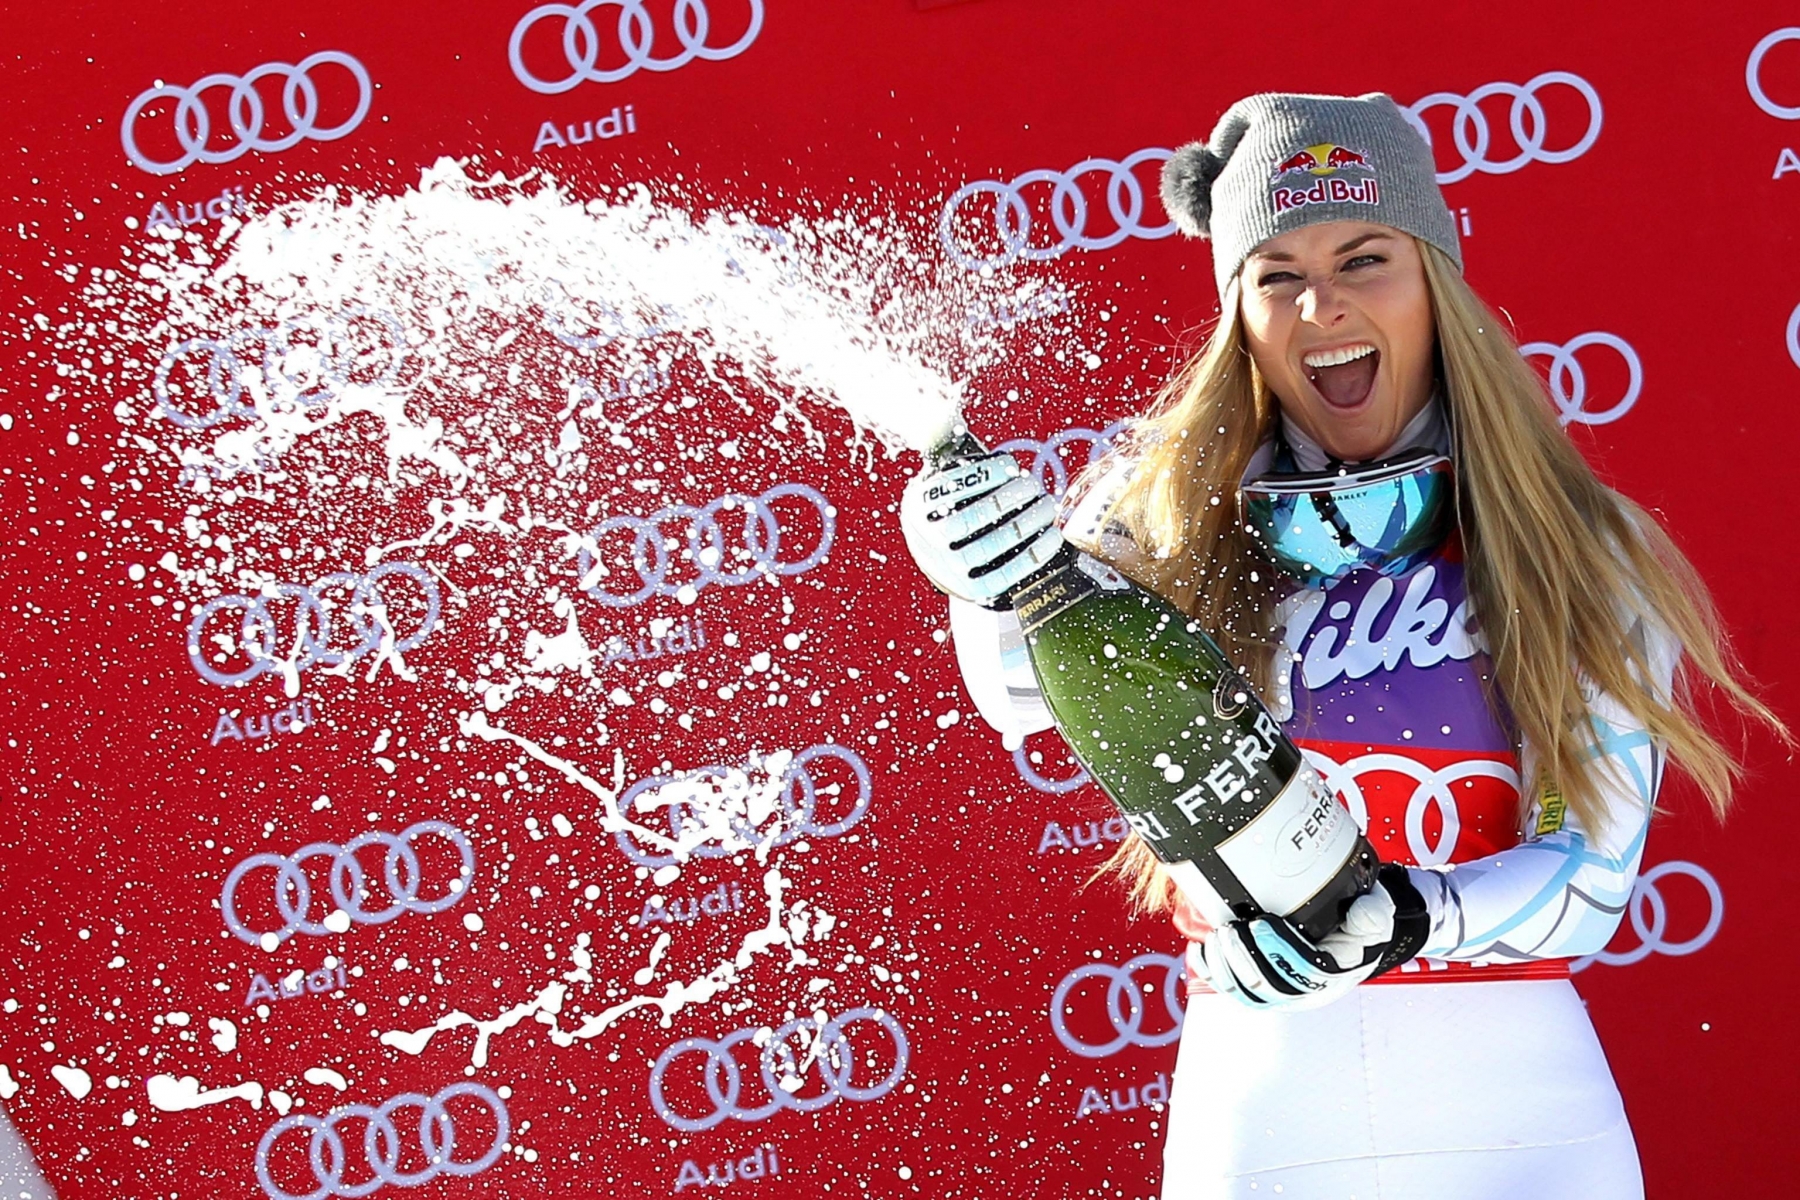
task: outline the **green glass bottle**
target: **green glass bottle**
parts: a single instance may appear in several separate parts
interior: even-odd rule
[[[1171,874],[1203,918],[1215,925],[1264,912],[1287,917],[1315,941],[1337,927],[1348,904],[1372,885],[1379,860],[1353,820],[1205,630],[1171,604],[1066,544],[1060,554],[1010,594],[1046,704],[1071,750]],[[940,467],[985,451],[966,432],[942,444],[928,457]]]

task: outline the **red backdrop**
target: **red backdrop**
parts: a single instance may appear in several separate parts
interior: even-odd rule
[[[680,682],[657,685],[662,663],[610,661],[619,684],[692,709],[721,678],[823,702],[730,708],[691,730],[643,706],[612,716],[614,744],[597,749],[584,714],[533,709],[531,735],[610,783],[615,745],[632,781],[784,747],[846,747],[868,767],[867,802],[791,869],[838,930],[812,930],[801,957],[753,956],[721,1004],[630,1014],[594,1037],[558,1045],[541,1014],[495,1034],[479,1066],[470,1029],[448,1029],[412,1055],[377,1039],[460,1010],[490,1020],[565,978],[586,931],[594,981],[570,983],[571,1012],[625,1000],[659,932],[674,934],[655,986],[705,973],[760,923],[761,865],[709,859],[660,890],[600,831],[590,794],[521,752],[458,730],[468,700],[433,683],[475,644],[490,546],[431,564],[461,601],[413,657],[420,680],[306,675],[300,694],[318,721],[300,733],[217,742],[218,719],[268,716],[289,703],[275,678],[223,691],[186,665],[184,613],[152,564],[189,497],[166,469],[146,474],[111,411],[128,396],[60,376],[33,314],[63,320],[88,269],[115,266],[160,214],[207,234],[228,204],[254,212],[330,181],[399,190],[441,154],[553,172],[575,191],[684,173],[717,197],[778,214],[884,196],[929,228],[964,185],[983,181],[949,214],[945,252],[1070,282],[1114,313],[1102,373],[1036,380],[1021,404],[997,404],[1023,367],[975,380],[977,431],[994,440],[1100,428],[1137,407],[1216,308],[1206,248],[1168,235],[1151,193],[1160,149],[1204,135],[1227,103],[1252,91],[1389,92],[1430,130],[1473,282],[1538,350],[1582,447],[1609,481],[1659,511],[1710,582],[1746,661],[1780,707],[1799,664],[1786,629],[1800,286],[1790,274],[1800,163],[1800,30],[1775,3],[1601,15],[1567,4],[1266,10],[1140,0],[713,0],[624,6],[644,58],[679,54],[675,21],[707,14],[706,53],[672,70],[633,62],[611,34],[621,5],[584,6],[607,37],[583,81],[557,37],[573,10],[524,4],[229,6],[178,1],[139,11],[82,2],[14,17],[7,95],[8,242],[0,335],[6,791],[0,829],[0,1095],[61,1195],[259,1195],[257,1144],[279,1119],[414,1094],[441,1097],[466,1163],[509,1126],[491,1165],[422,1182],[430,1195],[672,1194],[707,1176],[813,1195],[1155,1195],[1162,1133],[1156,1081],[1172,1067],[1175,1020],[1160,992],[1178,938],[1163,922],[1131,923],[1108,886],[1078,887],[1118,835],[1092,787],[1053,793],[1029,784],[962,695],[939,599],[907,563],[891,510],[911,463],[852,464],[849,426],[826,414],[823,446],[777,435],[737,411],[697,416],[756,449],[669,504],[805,481],[833,504],[830,554],[784,582],[579,612],[590,642],[637,641],[658,617],[699,622]],[[1797,983],[1783,937],[1788,762],[1755,738],[1737,812],[1721,828],[1684,783],[1667,787],[1634,920],[1578,979],[1624,1093],[1653,1197],[1783,1194],[1800,1166],[1786,1126],[1796,1054],[1770,1003]],[[469,848],[473,889],[453,905],[256,949],[227,932],[220,891],[241,861],[441,821]],[[188,153],[169,114],[184,88],[321,53],[317,124],[344,132],[236,154],[223,88],[212,91],[206,158]],[[832,1090],[814,1068],[793,1107],[703,1127],[707,1055],[741,1062],[740,1113],[766,1102],[752,1046],[727,1035],[808,1015],[814,1003],[841,1021],[856,1062]],[[396,1148],[339,1117],[351,1183],[423,1162],[403,1107]],[[152,1104],[151,1076],[259,1089],[185,1111]],[[268,1180],[292,1195],[322,1186],[297,1133],[267,1157]],[[255,1008],[254,981],[321,969],[316,991]],[[842,805],[858,788],[848,757],[830,750],[809,769]],[[819,511],[789,497],[790,545],[826,536]],[[419,839],[420,879],[455,868],[453,841]],[[1009,244],[992,220],[1010,193],[1031,221]],[[1051,779],[1072,769],[1047,734],[1027,747]],[[1053,212],[1055,178],[1093,160],[1072,182],[1088,203]],[[691,907],[687,922],[644,922],[654,895]],[[554,631],[545,612],[504,617]],[[260,85],[278,115],[281,76]]]

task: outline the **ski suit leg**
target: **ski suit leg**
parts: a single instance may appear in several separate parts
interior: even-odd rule
[[[1163,1200],[1484,1200],[1528,1196],[1533,1200],[1642,1200],[1643,1187],[1635,1149],[1616,1086],[1579,996],[1565,980],[1366,985],[1338,1003],[1305,1011],[1254,1011],[1220,995],[1190,998],[1173,1084],[1164,1159]]]

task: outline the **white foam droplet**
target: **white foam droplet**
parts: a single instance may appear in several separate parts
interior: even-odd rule
[[[338,1072],[329,1068],[319,1067],[314,1067],[306,1070],[303,1074],[303,1078],[307,1083],[315,1085],[328,1085],[341,1092],[347,1090],[348,1083],[344,1076]]]
[[[51,1067],[51,1073],[72,1097],[78,1101],[84,1099],[92,1090],[92,1079],[85,1071],[70,1065],[57,1064]]]

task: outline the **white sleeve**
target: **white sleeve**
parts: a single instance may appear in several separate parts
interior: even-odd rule
[[[1664,767],[1664,746],[1612,697],[1589,689],[1588,704],[1596,740],[1589,755],[1599,762],[1594,776],[1607,819],[1604,830],[1588,830],[1555,794],[1540,796],[1526,813],[1523,842],[1513,848],[1466,863],[1408,870],[1430,911],[1431,933],[1418,957],[1489,963],[1586,956],[1605,948],[1624,914],[1639,870],[1652,811]],[[1643,640],[1655,688],[1667,700],[1680,648],[1670,634],[1638,624],[1631,635]],[[1524,776],[1530,777],[1532,750],[1527,746]]]
[[[953,596],[949,598],[950,624],[959,667],[970,697],[984,720],[1000,734],[1010,748],[1028,734],[1054,728],[1054,721],[1040,691],[1017,617],[1011,610],[995,611]],[[1111,499],[1129,478],[1134,464],[1123,456],[1116,456],[1108,471],[1059,517],[1066,538],[1077,547],[1098,549],[1104,557],[1129,552],[1131,543],[1118,528],[1101,526]]]
[[[952,638],[964,683],[979,714],[1011,745],[1028,734],[1051,728],[1054,724],[1037,683],[1018,620],[1012,610],[995,611],[953,596],[948,599]]]

